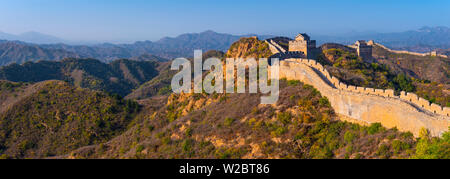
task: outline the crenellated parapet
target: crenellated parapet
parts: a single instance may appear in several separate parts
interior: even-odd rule
[[[268,45],[270,50],[271,50],[272,54],[285,53],[286,53],[286,50],[283,48],[278,44],[272,40],[267,40],[265,41]]]
[[[422,128],[428,129],[432,135],[437,136],[448,130],[450,123],[450,108],[437,105],[417,96],[416,94],[403,92],[398,96],[395,95],[394,90],[390,89],[378,89],[349,85],[346,84],[330,74],[324,66],[312,59],[287,59],[280,62],[280,78],[286,78],[290,80],[299,80],[312,85],[321,92],[324,96],[328,97],[332,106],[338,114],[368,123],[379,122],[388,127],[396,127],[400,130],[405,131],[411,131],[417,136]]]
[[[289,59],[289,61],[293,61],[306,64],[318,71],[324,77],[334,86],[332,87],[342,90],[371,95],[374,95],[391,98],[399,98],[407,101],[425,110],[436,114],[450,116],[450,108],[446,107],[442,107],[439,105],[431,103],[427,100],[419,97],[416,94],[412,93],[401,92],[400,96],[396,96],[394,90],[390,89],[378,89],[362,87],[348,85],[343,82],[339,81],[339,79],[330,75],[330,74],[324,66],[312,59]]]
[[[426,110],[437,114],[449,116],[450,114],[450,108],[448,107],[443,107],[439,105],[432,103],[431,104],[428,100],[424,99],[413,93],[409,93],[402,91],[399,97],[404,100],[407,101],[408,101]]]
[[[446,55],[441,54],[437,54],[437,52],[433,51],[434,52],[424,53],[413,52],[402,50],[393,50],[381,44],[371,41],[372,44],[377,46],[383,49],[392,53],[401,54],[406,54],[418,56],[435,56],[444,58],[448,58],[448,56]]]

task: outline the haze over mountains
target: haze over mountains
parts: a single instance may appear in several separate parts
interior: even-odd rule
[[[413,158],[449,158],[448,139],[416,139],[412,133],[404,133],[396,129],[384,128],[380,122],[366,126],[342,122],[327,98],[314,87],[295,80],[280,80],[280,100],[274,105],[260,105],[261,94],[171,94],[170,82],[177,71],[170,70],[170,62],[147,61],[142,55],[143,61],[120,59],[107,64],[94,59],[66,59],[59,61],[42,61],[35,63],[13,64],[0,68],[0,135],[0,154],[0,158],[218,158],[228,159],[243,158],[257,159],[270,158]],[[365,62],[350,50],[343,45],[323,46],[320,61],[332,75],[351,85],[382,89],[413,92],[427,100],[450,106],[446,84],[434,82],[434,77],[448,81],[448,75],[437,75],[448,71],[448,58],[398,55],[380,48],[374,48],[374,57],[382,61],[375,63]],[[226,53],[215,51],[205,52],[203,58],[214,57],[234,57],[238,58],[267,57],[273,55],[265,41],[254,38],[242,38],[231,45]],[[427,148],[433,148],[435,152],[425,155],[421,150],[432,151]],[[383,61],[400,63],[383,63]]]
[[[450,49],[450,28],[443,26],[439,26],[437,27],[423,27],[419,29],[415,30],[411,30],[403,32],[385,33],[353,33],[341,36],[318,36],[317,38],[319,43],[331,42],[335,42],[345,44],[349,44],[353,43],[357,40],[365,39],[366,40],[373,40],[386,46],[393,49],[404,50],[419,52],[428,52],[437,49]]]
[[[0,41],[0,65],[6,65],[12,63],[22,63],[28,61],[48,60],[53,61],[68,57],[85,58],[94,58],[105,62],[109,62],[116,59],[126,58],[143,59],[147,59],[159,61],[165,61],[169,59],[180,57],[188,57],[193,56],[193,51],[197,49],[201,49],[205,51],[214,49],[223,51],[227,50],[230,45],[241,37],[255,36],[251,34],[242,36],[218,33],[211,31],[206,31],[201,33],[196,33],[184,34],[174,38],[166,37],[154,42],[150,41],[141,41],[130,44],[116,44],[106,43],[95,45],[70,45],[61,43],[55,44],[44,44],[40,45],[18,41]],[[272,36],[260,36],[260,38],[267,38]]]
[[[20,41],[31,43],[43,44],[56,43],[62,43],[67,41],[65,40],[64,40],[60,38],[45,34],[44,34],[37,32],[32,31],[19,34],[20,35],[11,34],[3,32],[0,31],[0,40]]]
[[[93,58],[98,59],[104,62],[109,62],[116,59],[129,58],[140,60],[166,61],[169,59],[180,57],[193,57],[193,51],[197,49],[226,51],[232,43],[243,37],[256,36],[255,34],[243,35],[234,35],[216,32],[210,30],[200,33],[189,33],[180,35],[176,37],[166,37],[156,41],[139,41],[132,44],[116,44],[106,43],[94,45],[71,45],[60,43],[65,41],[59,38],[34,32],[26,33],[19,35],[13,35],[0,32],[0,65],[5,65],[13,63],[23,63],[29,61],[47,60],[52,61],[70,57],[77,58]],[[313,36],[312,38],[318,40],[319,44],[327,42],[335,42],[345,44],[349,44],[353,43],[357,40],[363,39],[367,40],[372,39],[391,48],[405,50],[420,52],[426,52],[437,49],[450,49],[450,28],[446,27],[424,27],[417,30],[393,33],[358,33],[349,35],[335,36]],[[259,36],[260,40],[275,36],[269,35]]]

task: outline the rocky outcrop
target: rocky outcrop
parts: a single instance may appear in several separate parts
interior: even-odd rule
[[[226,57],[231,58],[257,58],[255,59],[263,58],[267,58],[271,56],[273,54],[270,48],[268,43],[261,41],[256,37],[251,37],[247,38],[242,38],[238,41],[232,44],[230,48],[226,53]]]

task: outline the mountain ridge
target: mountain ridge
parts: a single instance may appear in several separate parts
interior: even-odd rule
[[[352,33],[343,35],[327,36],[317,36],[316,38],[320,44],[328,42],[333,42],[345,44],[353,44],[355,41],[364,39],[369,40],[374,40],[390,48],[397,50],[405,50],[417,52],[429,52],[433,50],[442,49],[446,49],[450,48],[450,28],[445,26],[441,26],[431,27],[425,26],[415,30],[409,30],[400,32],[380,33],[375,32],[363,33]]]
[[[109,62],[117,59],[138,57],[144,54],[149,54],[161,57],[167,59],[171,59],[181,57],[192,57],[194,50],[200,49],[204,51],[212,50],[227,51],[231,44],[243,37],[247,37],[256,36],[260,39],[275,37],[270,35],[257,35],[253,34],[241,35],[235,35],[215,32],[211,30],[198,33],[188,33],[179,35],[175,37],[165,37],[155,41],[139,41],[129,44],[118,44],[106,43],[91,45],[70,45],[62,43],[44,44],[36,44],[17,41],[11,42],[27,46],[37,47],[48,50],[50,54],[56,53],[72,54],[70,55],[64,55],[61,57],[69,57],[92,58],[98,59],[104,62]],[[333,42],[345,44],[352,44],[355,40],[365,39],[367,40],[372,39],[390,48],[398,50],[405,50],[417,52],[429,52],[433,50],[437,50],[441,53],[448,53],[446,49],[450,49],[450,28],[442,26],[436,27],[424,27],[419,29],[402,32],[386,33],[353,33],[353,35],[341,36],[317,36],[318,43]],[[18,53],[7,55],[8,59],[0,59],[0,65],[4,65],[15,62],[20,63],[28,61],[36,61],[36,59],[51,60],[59,60],[48,56],[58,57],[62,55],[29,56]],[[10,42],[0,40],[1,43]],[[6,56],[1,54],[0,56]]]
[[[50,35],[44,34],[39,32],[31,31],[22,33],[17,35],[13,34],[7,33],[0,31],[0,40],[20,41],[31,43],[43,44],[58,43],[67,42],[66,40]]]

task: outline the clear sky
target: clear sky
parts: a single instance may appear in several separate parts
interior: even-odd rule
[[[250,33],[280,35],[291,35],[297,32],[305,32],[313,34],[332,34],[359,31],[393,32],[416,29],[425,26],[450,26],[450,0],[376,0],[371,1],[363,0],[311,0],[307,1],[295,0],[0,0],[0,31],[16,34],[29,31],[35,31],[56,36],[65,39],[79,41],[94,41],[125,42],[139,40],[156,40],[164,36],[174,36],[189,32],[201,32],[207,30],[236,34],[245,34]]]

